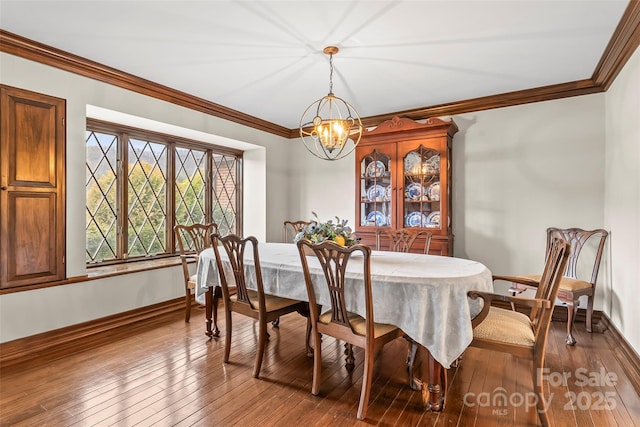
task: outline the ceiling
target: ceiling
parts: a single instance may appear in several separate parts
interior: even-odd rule
[[[329,92],[329,60],[321,51],[328,45],[339,46],[340,52],[334,57],[333,92],[353,105],[362,117],[366,117],[587,79],[591,78],[628,4],[629,0],[538,0],[358,1],[109,1],[62,1],[0,0],[0,25],[1,29],[290,129],[297,128],[305,107]]]

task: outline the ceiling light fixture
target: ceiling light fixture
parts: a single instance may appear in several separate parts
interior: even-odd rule
[[[352,152],[360,141],[363,130],[363,126],[356,110],[347,102],[333,94],[333,55],[338,53],[339,49],[334,46],[328,46],[322,51],[329,56],[330,71],[329,94],[309,105],[302,116],[300,122],[300,135],[307,149],[315,156],[325,160],[339,160]]]

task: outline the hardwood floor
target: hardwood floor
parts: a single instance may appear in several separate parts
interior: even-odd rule
[[[356,415],[362,377],[362,351],[355,348],[356,366],[352,373],[344,369],[343,344],[327,336],[323,342],[323,380],[320,396],[311,396],[312,359],[305,355],[304,341],[305,319],[296,314],[282,317],[279,330],[269,327],[270,339],[259,380],[252,377],[257,329],[250,319],[235,315],[230,364],[222,364],[224,339],[208,341],[204,334],[204,317],[202,309],[193,309],[191,323],[184,323],[182,312],[169,313],[161,318],[103,334],[104,344],[97,346],[78,345],[78,352],[62,359],[55,351],[37,361],[4,368],[0,373],[0,424],[4,426],[110,426],[156,425],[199,426],[223,425],[342,426],[360,425],[489,426],[528,426],[540,424],[535,409],[526,409],[532,393],[530,363],[505,354],[472,348],[465,352],[460,368],[449,370],[449,386],[445,411],[441,413],[427,413],[422,410],[420,393],[408,389],[405,367],[407,343],[401,339],[387,345],[375,366],[369,411],[365,421],[357,422]],[[546,360],[549,371],[547,393],[551,397],[550,416],[556,426],[640,426],[640,398],[611,353],[603,335],[585,333],[583,324],[576,325],[577,346],[568,348],[564,343],[564,322],[553,322]]]

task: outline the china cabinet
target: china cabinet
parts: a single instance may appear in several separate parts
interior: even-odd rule
[[[376,230],[380,228],[396,229],[407,228],[430,231],[433,235],[429,253],[452,256],[453,252],[451,185],[451,151],[453,135],[459,130],[453,120],[429,119],[422,123],[406,118],[395,117],[363,133],[362,139],[356,150],[356,233],[363,243],[375,247],[376,243]],[[424,242],[417,241],[413,250],[419,250]]]

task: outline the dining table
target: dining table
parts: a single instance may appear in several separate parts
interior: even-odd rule
[[[420,381],[425,405],[428,410],[439,411],[444,408],[443,374],[462,354],[474,338],[471,320],[482,309],[482,299],[470,300],[466,294],[473,290],[493,292],[493,282],[490,270],[480,262],[454,257],[383,251],[372,251],[370,269],[375,322],[394,325],[401,329],[410,341],[417,343],[425,361],[422,378],[429,377]],[[302,266],[297,244],[261,242],[258,246],[260,264],[265,294],[305,301],[309,301]],[[214,249],[208,248],[200,253],[197,265],[196,301],[206,306],[207,335],[211,336],[212,298],[214,288],[220,285]],[[362,284],[363,266],[363,256],[353,255],[349,261],[346,273],[347,309],[362,316],[367,315]],[[329,297],[324,280],[324,274],[316,257],[308,256],[308,262],[310,273],[319,304],[329,306]],[[251,251],[247,251],[245,262],[248,287],[255,289],[255,272]],[[224,251],[220,251],[224,270],[231,268]],[[234,277],[230,270],[226,277]]]

